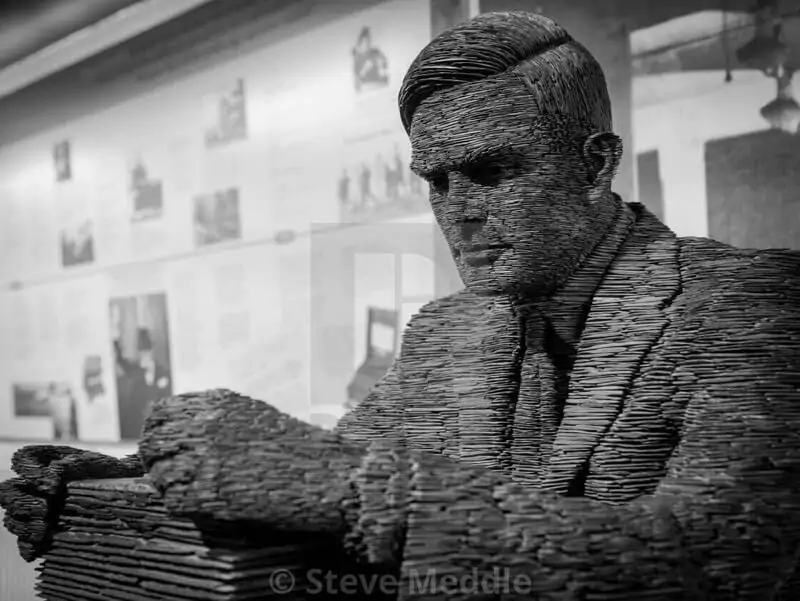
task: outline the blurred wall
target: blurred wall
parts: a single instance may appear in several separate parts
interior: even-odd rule
[[[122,396],[140,403],[141,412],[161,389],[175,392],[225,386],[268,400],[290,413],[328,425],[342,411],[348,381],[366,354],[366,315],[370,306],[397,308],[400,329],[420,304],[457,283],[435,280],[431,257],[440,241],[427,206],[424,190],[403,167],[408,150],[396,109],[396,90],[407,65],[432,34],[467,15],[465,5],[436,0],[288,2],[216,1],[0,101],[0,440],[0,480],[8,478],[11,453],[28,442],[53,440],[56,418],[37,415],[28,398],[14,398],[13,386],[42,391],[52,382],[67,383],[77,412],[79,441],[63,441],[120,456],[135,451],[134,445],[94,445],[89,441],[114,441],[120,437],[119,406]],[[156,358],[169,353],[171,372],[157,374],[144,397],[124,391],[147,388],[135,335],[114,352],[126,329],[152,325],[145,308],[158,295],[166,296],[167,332],[151,336]],[[14,537],[0,527],[0,600],[33,600],[34,567],[18,558]],[[371,45],[388,63],[356,90],[353,53],[368,28]],[[343,209],[341,174],[350,170],[350,198],[360,199],[358,168],[372,168],[371,205],[356,215]],[[312,299],[338,292],[351,304],[312,332]],[[349,290],[336,285],[344,279],[331,271],[323,289],[313,286],[311,275],[322,255],[343,258],[324,266],[350,275]],[[414,243],[386,249],[386,223],[392,224],[391,236],[413,233]],[[242,111],[235,101],[244,95],[245,127],[230,116]],[[319,398],[312,399],[312,369],[318,372]],[[322,365],[311,366],[311,347],[320,348]],[[169,388],[157,388],[166,376]]]
[[[722,202],[709,206],[709,195],[717,197],[726,193],[719,182],[709,190],[707,152],[721,140],[768,130],[768,125],[758,111],[775,97],[775,82],[759,72],[737,70],[731,82],[725,83],[724,73],[717,71],[669,74],[636,78],[634,85],[643,96],[656,97],[661,89],[668,100],[638,107],[634,113],[636,152],[658,150],[661,173],[664,215],[667,225],[683,236],[713,236],[723,241],[745,246],[771,246],[800,248],[797,232],[800,213],[797,209],[795,183],[784,178],[771,178],[763,181],[743,169],[743,163],[729,163],[728,169],[743,171],[738,175],[729,173],[731,181],[738,177],[740,191],[748,198],[745,202],[757,213],[770,214],[763,229],[748,214]],[[743,159],[755,169],[771,154],[780,152],[774,143],[768,143],[775,150]],[[791,152],[784,163],[785,169],[800,170],[800,160]],[[774,131],[776,141],[790,134]],[[745,137],[734,145],[752,145]],[[794,86],[795,96],[800,90],[800,84],[795,80]],[[715,229],[710,226],[712,219],[719,224]],[[742,234],[752,227],[752,236]],[[780,200],[786,194],[786,202]]]
[[[234,62],[240,58],[314,29],[330,21],[379,4],[384,0],[331,0],[324,2],[316,0],[213,0],[97,55],[0,100],[0,114],[15,116],[5,121],[0,136],[0,145],[23,139],[82,117],[100,112],[139,95],[180,84],[183,78]]]
[[[309,419],[312,404],[342,408],[349,378],[365,355],[367,310],[372,306],[397,309],[401,329],[413,308],[458,284],[431,276],[438,269],[454,271],[451,258],[432,270],[433,250],[441,242],[427,204],[427,187],[408,170],[408,141],[397,116],[396,95],[407,66],[436,29],[466,17],[466,4],[424,0],[338,2],[225,0],[210,3],[0,101],[0,114],[14,116],[0,134],[0,315],[0,412],[0,437],[51,438],[58,429],[12,394],[15,383],[42,390],[53,382],[70,386],[81,440],[114,440],[120,437],[119,407],[139,422],[157,396],[223,385],[263,399],[295,415]],[[383,223],[424,233],[412,245],[385,250]],[[345,280],[347,309],[321,320],[313,299],[331,297]],[[321,257],[340,257],[328,270],[345,270],[322,287],[310,277]],[[166,323],[149,320],[153,299],[165,297]],[[375,257],[389,252],[399,257],[389,269]],[[141,348],[139,330],[145,328],[150,348]],[[87,365],[101,366],[99,373],[87,373]]]

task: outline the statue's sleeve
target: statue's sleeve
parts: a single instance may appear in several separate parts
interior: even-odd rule
[[[402,361],[399,356],[394,361],[384,376],[359,405],[340,419],[336,431],[352,440],[366,443],[378,438],[389,438],[397,441],[401,440],[403,370]]]
[[[341,419],[337,426],[337,432],[350,439],[363,443],[388,439],[402,443],[404,439],[403,425],[405,400],[418,394],[430,394],[425,388],[426,374],[431,364],[430,358],[421,361],[419,349],[429,350],[436,344],[444,355],[449,347],[447,331],[441,324],[447,320],[447,312],[440,301],[435,300],[425,305],[410,320],[404,334],[400,352],[385,375],[360,404]],[[444,302],[457,303],[457,299],[445,299]]]
[[[455,321],[463,312],[464,303],[461,293],[427,303],[411,318],[404,332],[400,351],[390,368],[381,380],[358,406],[342,418],[337,426],[337,432],[349,439],[363,443],[388,439],[401,444],[405,442],[405,432],[404,427],[406,402],[420,396],[430,396],[436,393],[427,385],[429,375],[437,370],[446,369],[452,347],[450,337]]]
[[[402,577],[401,599],[430,598],[434,587],[437,593],[477,585],[539,599],[797,599],[793,575],[800,539],[800,378],[796,344],[798,327],[778,318],[744,331],[725,327],[724,318],[713,323],[715,329],[699,331],[698,337],[714,336],[703,356],[710,369],[694,375],[694,394],[686,408],[681,436],[664,477],[652,494],[625,505],[610,505],[580,497],[566,497],[517,485],[502,475],[440,457],[405,451],[372,451],[366,465],[383,466],[389,499],[404,499],[402,510],[405,527],[397,536],[402,542],[392,559]],[[378,537],[372,548],[393,548]]]
[[[474,577],[511,592],[541,595],[540,599],[587,599],[603,593],[614,599],[762,599],[765,592],[781,584],[791,574],[800,531],[797,459],[789,467],[771,452],[772,444],[760,429],[758,414],[726,416],[714,411],[717,422],[692,422],[668,475],[652,495],[618,507],[583,498],[562,496],[515,485],[500,474],[437,457],[412,453],[393,468],[393,480],[408,481],[402,547],[395,558],[404,582],[400,598],[424,598],[434,584],[463,583]],[[714,430],[738,419],[740,423],[726,443],[715,439]],[[386,549],[387,544],[379,540],[373,546]],[[755,438],[764,442],[746,444]]]

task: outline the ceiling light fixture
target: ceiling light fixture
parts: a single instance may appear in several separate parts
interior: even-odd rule
[[[777,88],[776,98],[760,109],[760,113],[772,128],[795,134],[800,126],[800,105],[792,95],[792,79],[795,69],[788,65],[790,59],[788,46],[782,39],[783,18],[778,9],[778,0],[760,0],[753,10],[755,31],[753,39],[735,53],[739,62],[748,67],[759,70],[768,77],[776,80]]]

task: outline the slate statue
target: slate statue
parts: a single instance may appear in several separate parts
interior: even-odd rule
[[[415,569],[430,565],[441,575],[505,569],[532,577],[533,590],[502,599],[796,599],[800,529],[800,253],[736,249],[708,239],[677,237],[641,205],[627,204],[610,190],[623,148],[612,130],[609,98],[602,70],[587,50],[550,19],[527,13],[490,13],[461,24],[435,38],[411,64],[399,96],[400,114],[411,139],[413,170],[429,182],[432,206],[465,283],[464,291],[429,303],[410,321],[398,360],[368,397],[330,433],[287,416],[268,405],[221,389],[158,401],[145,426],[138,456],[120,461],[63,447],[34,447],[20,450],[13,463],[19,478],[3,484],[2,501],[25,558],[45,553],[64,482],[72,479],[137,475],[145,471],[173,514],[264,522],[292,530],[332,533],[361,564],[406,578]]]

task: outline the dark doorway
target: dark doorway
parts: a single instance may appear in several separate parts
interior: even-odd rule
[[[660,163],[658,149],[637,154],[638,200],[651,212],[660,220],[664,221],[664,209],[663,188],[660,170]]]

